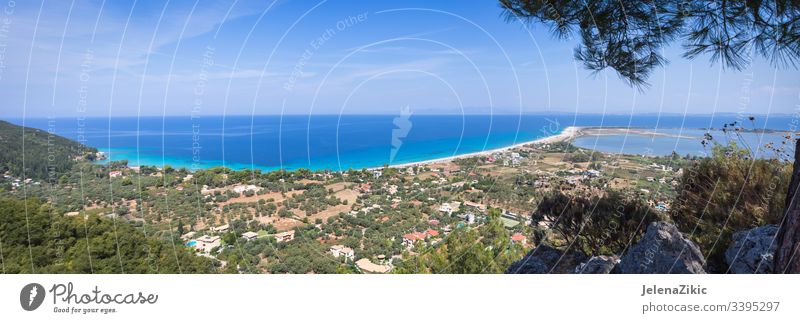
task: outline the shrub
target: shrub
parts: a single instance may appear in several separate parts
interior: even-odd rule
[[[639,239],[649,223],[660,219],[659,214],[636,197],[625,197],[622,193],[615,191],[609,191],[606,195],[589,197],[566,195],[560,192],[556,192],[544,197],[532,216],[534,225],[541,220],[549,220],[553,222],[552,229],[562,237],[569,245],[588,254],[617,254],[622,252],[625,248]]]
[[[672,220],[687,237],[698,244],[708,259],[709,270],[722,270],[725,266],[723,252],[730,246],[732,233],[767,224],[775,224],[779,222],[783,214],[785,195],[791,175],[791,165],[785,162],[773,159],[752,159],[750,153],[732,143],[726,146],[715,144],[712,153],[712,157],[698,160],[684,173],[678,193],[670,214]]]

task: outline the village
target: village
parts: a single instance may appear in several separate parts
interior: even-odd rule
[[[532,248],[531,233],[535,227],[547,228],[553,219],[542,219],[533,224],[532,215],[541,196],[553,191],[584,195],[603,195],[609,188],[636,196],[658,211],[667,213],[687,160],[673,157],[622,156],[604,154],[575,147],[566,142],[532,144],[484,154],[414,165],[336,172],[327,171],[257,172],[213,169],[191,172],[185,169],[128,166],[123,162],[110,162],[103,167],[94,166],[98,182],[110,183],[114,195],[110,201],[105,190],[85,192],[83,209],[64,208],[67,216],[95,215],[126,219],[155,235],[178,241],[199,255],[218,260],[221,267],[232,272],[330,272],[390,273],[398,263],[437,246],[458,228],[478,229],[486,222],[490,211],[495,210],[512,243]],[[297,264],[286,260],[297,257],[324,260],[320,265]],[[5,174],[3,181],[15,192],[23,180]],[[62,201],[77,199],[77,192],[67,185],[65,196],[53,197]]]

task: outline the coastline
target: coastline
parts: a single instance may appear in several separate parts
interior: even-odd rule
[[[520,143],[514,144],[510,146],[470,153],[460,154],[447,157],[438,158],[415,162],[392,165],[387,166],[390,168],[403,168],[447,162],[458,159],[482,156],[488,156],[493,154],[510,150],[520,147],[535,144],[546,144],[569,141],[583,135],[582,130],[587,127],[570,126],[563,129],[560,133],[546,137]],[[381,169],[384,167],[374,167],[369,170]]]
[[[594,126],[570,126],[562,129],[560,133],[549,136],[492,149],[415,161],[396,164],[354,168],[355,169],[380,170],[385,167],[392,168],[403,168],[451,162],[458,159],[482,156],[486,156],[511,150],[528,145],[564,142],[570,142],[581,137],[603,137],[620,135],[638,137],[661,138],[676,138],[682,140],[695,140],[699,138],[690,135],[682,134],[673,134],[661,132],[645,127]],[[143,165],[155,166],[160,169],[162,165],[177,168],[184,167],[192,171],[217,167],[224,167],[234,170],[258,170],[266,172],[281,170],[291,171],[302,168],[275,168],[218,161],[208,162],[200,167],[193,168],[167,160],[163,163],[150,164],[140,158],[142,163],[128,166],[137,167]],[[321,171],[344,172],[348,170],[337,170],[326,168],[310,169],[314,171]],[[140,159],[132,152],[129,161]],[[696,130],[705,130],[698,128],[692,128]],[[109,151],[108,156],[114,155]]]
[[[545,144],[569,141],[586,134],[582,131],[591,127],[570,126],[565,128],[559,133],[553,135],[519,143],[508,146],[481,151],[423,160],[392,165],[388,165],[389,168],[402,168],[448,162],[458,159],[480,156],[487,156],[525,146],[535,144]],[[245,167],[237,168],[231,167],[232,164],[225,165],[223,164],[213,164],[208,167],[196,168],[186,168],[193,172],[197,170],[206,169],[216,167],[226,167],[235,170],[239,170],[258,169],[267,172],[281,170],[261,167]],[[133,165],[129,165],[128,168],[136,168],[144,165],[157,167],[161,170],[161,166],[157,164],[153,165],[149,165],[145,162]],[[165,163],[164,166],[169,166],[177,168],[186,167],[178,164],[169,163]],[[366,167],[367,170],[376,170],[383,169],[384,166]],[[109,156],[113,155],[113,151],[98,149]],[[97,162],[101,164],[110,162],[112,159],[102,160]],[[313,171],[324,171],[322,169]]]

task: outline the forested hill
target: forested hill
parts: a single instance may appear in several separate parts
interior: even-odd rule
[[[14,176],[42,180],[58,176],[71,169],[78,159],[84,158],[93,159],[97,150],[72,140],[48,132],[43,130],[15,125],[5,121],[0,120],[0,172],[9,172]],[[23,172],[23,131],[24,133],[24,175]]]
[[[144,274],[167,273],[215,273],[218,262],[209,258],[197,256],[180,241],[164,240],[136,228],[128,222],[95,215],[83,216],[66,216],[56,210],[49,204],[44,204],[35,199],[22,200],[0,197],[0,242],[2,242],[1,273],[7,274],[30,273],[69,273],[73,274],[104,273],[131,273]]]

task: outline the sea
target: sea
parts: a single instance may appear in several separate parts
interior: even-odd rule
[[[674,151],[682,155],[703,155],[709,152],[701,143],[704,133],[709,132],[719,140],[726,138],[718,129],[725,124],[737,121],[749,129],[793,130],[799,121],[789,115],[757,116],[751,121],[748,117],[734,114],[685,116],[679,115],[604,115],[580,114],[466,115],[409,115],[313,115],[114,117],[75,118],[71,117],[11,119],[12,123],[47,130],[96,148],[105,153],[111,161],[127,160],[129,166],[148,165],[161,167],[168,165],[176,168],[199,169],[222,166],[234,169],[295,170],[300,168],[339,171],[404,164],[501,148],[558,134],[568,126],[592,126],[640,128],[673,135],[667,136],[614,135],[580,137],[573,142],[576,146],[610,153],[668,155]],[[754,147],[770,142],[780,142],[784,133],[745,133],[746,140]]]

